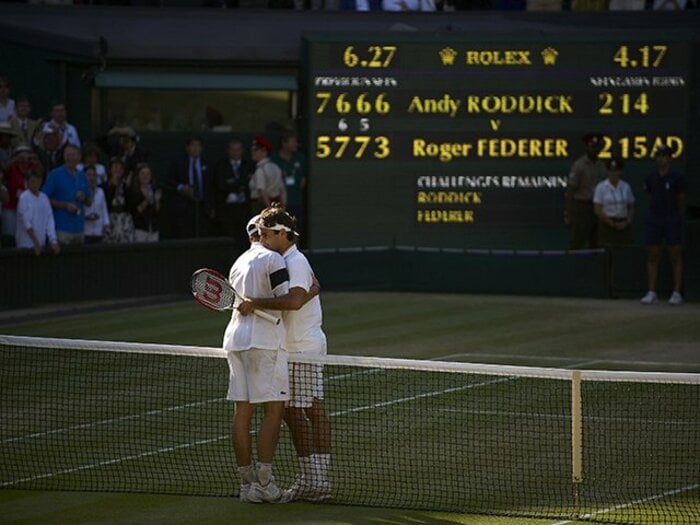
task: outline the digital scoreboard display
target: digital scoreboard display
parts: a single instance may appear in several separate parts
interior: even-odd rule
[[[653,151],[662,142],[674,147],[677,168],[682,169],[687,139],[690,83],[690,46],[688,42],[597,31],[595,37],[566,35],[520,38],[494,37],[493,41],[450,35],[306,35],[304,42],[306,105],[309,163],[308,212],[308,245],[313,248],[403,245],[448,248],[566,248],[568,233],[564,225],[565,191],[571,164],[585,152],[581,136],[594,131],[604,136],[600,158],[621,157],[626,161],[625,175],[639,200],[642,196],[642,180],[653,167]]]

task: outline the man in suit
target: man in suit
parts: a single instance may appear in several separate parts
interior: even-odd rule
[[[31,103],[28,97],[24,95],[20,95],[16,101],[15,115],[10,120],[10,124],[12,128],[17,134],[12,141],[13,147],[24,146],[32,147],[34,137],[42,123],[40,119],[31,119]]]
[[[190,137],[187,142],[184,155],[174,161],[168,171],[165,187],[163,208],[164,222],[161,226],[161,233],[163,238],[184,238],[203,237],[209,235],[214,209],[211,194],[212,179],[207,161],[202,157],[203,143],[199,137]]]
[[[221,232],[225,235],[234,238],[235,244],[242,247],[248,244],[248,239],[243,234],[247,222],[251,215],[249,181],[255,170],[255,163],[248,158],[244,158],[244,147],[241,139],[235,138],[228,143],[226,157],[218,161],[214,169],[214,175],[213,194],[216,212],[216,219]]]

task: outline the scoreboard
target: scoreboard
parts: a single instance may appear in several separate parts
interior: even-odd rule
[[[690,85],[690,42],[622,32],[605,33],[598,30],[595,35],[503,36],[486,39],[438,34],[311,34],[304,37],[304,72],[309,158],[308,217],[308,246],[315,248],[403,245],[443,248],[565,248],[568,235],[563,222],[564,193],[571,164],[585,152],[581,136],[593,132],[603,135],[601,158],[620,157],[626,161],[625,177],[631,182],[638,201],[642,196],[641,180],[653,167],[653,152],[662,142],[674,147],[675,167],[681,169],[686,155]]]

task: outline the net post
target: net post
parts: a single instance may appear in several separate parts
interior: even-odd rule
[[[571,427],[572,477],[574,493],[574,502],[577,509],[581,506],[581,484],[583,480],[583,445],[582,412],[581,379],[581,370],[572,371],[571,384],[571,416],[572,420]]]

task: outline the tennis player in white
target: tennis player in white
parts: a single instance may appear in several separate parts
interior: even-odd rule
[[[284,323],[276,325],[255,315],[243,315],[235,308],[224,335],[223,347],[227,352],[230,375],[228,398],[236,403],[232,423],[232,441],[241,481],[240,500],[246,502],[275,502],[281,499],[283,492],[275,483],[272,471],[272,463],[278,440],[285,402],[289,399],[289,384],[287,355],[285,351],[285,330]],[[237,258],[230,271],[229,281],[239,298],[252,297],[273,297],[287,294],[289,287],[289,278],[285,262],[279,254],[263,247],[259,242],[255,216],[248,224],[247,229],[251,242],[251,247]],[[257,470],[253,464],[252,451],[251,421],[258,404],[263,406],[264,414],[257,437]]]
[[[280,205],[274,205],[262,211],[258,225],[263,246],[283,254],[290,275],[289,294],[271,299],[254,297],[246,307],[283,310],[283,318],[287,332],[286,345],[288,352],[302,352],[306,355],[320,356],[326,354],[327,346],[326,337],[322,329],[322,310],[318,294],[320,287],[307,259],[296,247],[297,236],[295,220]],[[331,486],[328,475],[331,453],[331,433],[330,422],[324,407],[323,370],[321,365],[291,363],[290,368],[290,397],[284,418],[291,431],[300,467],[300,474],[283,497],[283,501],[304,500],[317,502],[331,498]]]

